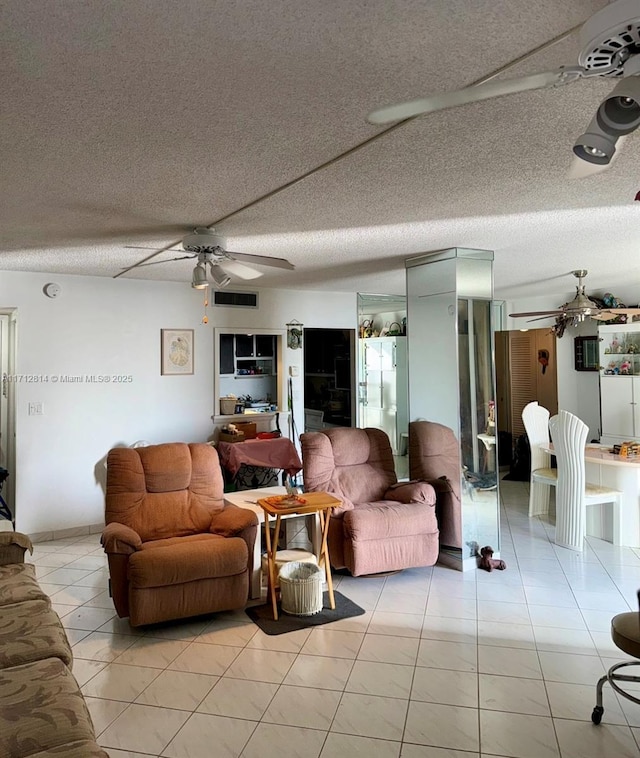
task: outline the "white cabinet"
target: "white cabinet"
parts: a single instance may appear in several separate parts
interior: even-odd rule
[[[612,444],[619,441],[628,441],[640,436],[640,419],[638,408],[640,401],[640,377],[620,377],[602,376],[600,385],[601,403],[602,441],[606,444]]]
[[[254,334],[220,334],[220,374],[225,375],[232,374],[236,376],[269,375],[274,374],[277,357],[276,352],[274,335]]]
[[[379,337],[360,339],[359,404],[359,426],[379,428],[386,432],[389,437],[394,454],[399,454],[403,449],[401,434],[407,432],[408,424],[408,398],[406,352],[406,337]]]
[[[640,438],[640,323],[626,325],[604,325],[599,328],[600,346],[599,360],[600,366],[601,440],[605,445]]]

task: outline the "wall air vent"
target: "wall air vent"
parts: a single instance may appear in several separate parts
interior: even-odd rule
[[[236,292],[224,290],[215,290],[213,294],[213,306],[251,308],[258,308],[258,292]]]

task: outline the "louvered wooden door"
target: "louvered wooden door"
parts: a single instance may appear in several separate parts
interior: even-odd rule
[[[537,392],[536,379],[537,353],[535,349],[535,334],[531,331],[527,332],[513,331],[509,333],[509,366],[511,429],[514,440],[526,432],[522,419],[522,411],[528,403],[536,399]]]

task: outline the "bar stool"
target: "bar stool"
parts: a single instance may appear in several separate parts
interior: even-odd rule
[[[611,636],[615,645],[624,652],[633,657],[640,659],[640,612],[627,612],[615,616],[611,623]],[[597,683],[597,703],[593,710],[591,718],[594,724],[600,724],[604,712],[603,701],[603,686],[608,681],[614,690],[619,694],[635,703],[640,704],[640,699],[623,689],[617,682],[640,682],[640,676],[617,673],[621,668],[640,665],[640,660],[621,662],[613,665],[609,670]],[[638,591],[638,600],[640,606],[640,591]]]

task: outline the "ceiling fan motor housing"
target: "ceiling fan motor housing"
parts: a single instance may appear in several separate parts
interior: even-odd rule
[[[618,65],[616,69],[605,75],[612,76],[623,76],[623,64],[631,56],[640,53],[640,8],[637,0],[619,0],[606,6],[585,22],[580,31],[580,52],[578,60],[580,65],[589,70],[596,71]]]
[[[193,233],[185,237],[182,242],[183,249],[188,252],[197,253],[223,251],[225,244],[225,239],[218,235],[216,235],[212,229],[204,228],[196,228]]]

